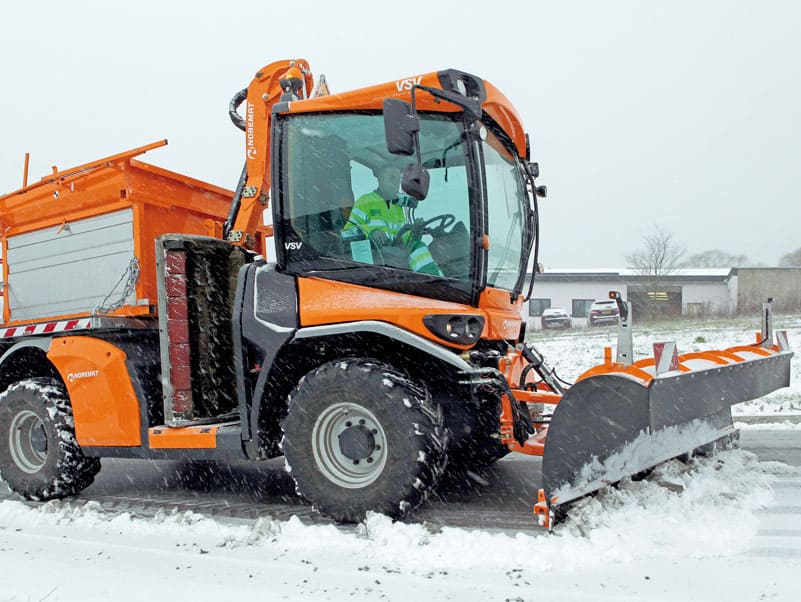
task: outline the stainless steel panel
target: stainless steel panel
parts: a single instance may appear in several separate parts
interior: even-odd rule
[[[9,281],[7,295],[12,320],[31,320],[51,316],[92,312],[111,293],[110,301],[118,300],[124,284],[124,276],[134,253],[132,209],[120,211],[75,221],[66,224],[8,238]],[[132,294],[126,301],[130,304],[136,304]]]

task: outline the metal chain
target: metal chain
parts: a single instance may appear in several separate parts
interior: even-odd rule
[[[135,292],[135,288],[139,278],[140,272],[140,265],[137,257],[133,257],[118,282],[112,288],[108,295],[104,298],[102,302],[95,307],[94,313],[99,314],[108,313],[120,308],[124,305],[127,298]],[[125,283],[120,296],[117,301],[106,305],[109,301],[117,288],[125,279]]]

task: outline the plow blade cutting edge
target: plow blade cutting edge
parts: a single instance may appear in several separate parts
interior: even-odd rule
[[[565,394],[555,409],[548,430],[542,463],[543,487],[540,500],[548,506],[550,515],[558,516],[568,503],[626,477],[636,475],[665,461],[691,452],[735,433],[730,406],[762,396],[789,384],[791,351],[774,349],[757,354],[743,353],[736,362],[682,372],[674,371],[653,377],[611,372],[588,377],[575,383]]]

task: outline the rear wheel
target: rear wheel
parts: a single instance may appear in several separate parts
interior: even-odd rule
[[[434,488],[443,471],[446,460],[442,413],[431,400],[428,391],[388,365],[370,359],[346,359],[327,363],[307,374],[290,396],[287,415],[282,424],[284,434],[282,445],[288,468],[300,493],[320,511],[342,522],[362,521],[369,510],[400,518],[406,516],[420,505]]]
[[[0,395],[0,476],[12,490],[29,499],[36,500],[45,500],[74,495],[90,485],[100,468],[100,459],[85,457],[75,437],[72,411],[66,390],[60,382],[52,378],[33,378],[17,382]]]

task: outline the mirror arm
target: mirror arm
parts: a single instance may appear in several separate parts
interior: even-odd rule
[[[422,170],[422,158],[420,149],[419,132],[419,128],[414,134],[414,141],[416,158],[417,158],[418,167]],[[416,101],[415,88],[418,88],[420,86],[414,85],[411,90],[410,94],[411,98],[411,105],[412,115],[417,116]]]
[[[412,98],[412,105],[414,109],[414,89],[417,88],[427,92],[433,96],[451,103],[463,108],[471,123],[479,120],[482,116],[482,110],[480,101],[448,91],[421,85],[414,85],[411,92]]]

